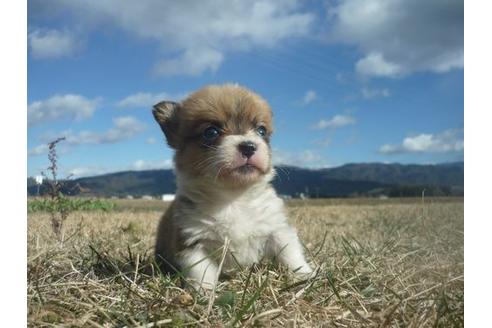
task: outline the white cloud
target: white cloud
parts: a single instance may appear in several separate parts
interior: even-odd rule
[[[390,95],[390,93],[388,89],[384,88],[380,89],[374,88],[372,89],[367,87],[363,87],[361,91],[362,97],[366,99],[370,99],[384,97],[382,98],[389,97]]]
[[[68,172],[67,176],[71,176],[73,178],[77,178],[91,176],[100,175],[112,172],[114,171],[111,168],[94,165],[90,166],[85,166],[75,167],[71,169],[68,170]]]
[[[44,155],[48,154],[49,149],[48,144],[48,140],[46,143],[42,144],[30,149],[28,149],[28,153],[27,151],[28,156],[35,156]],[[58,144],[56,148],[57,155],[58,154],[64,154],[68,152],[68,148],[65,143],[65,141],[62,141],[62,143]],[[53,141],[57,137],[53,137],[49,139],[49,142]]]
[[[303,104],[306,105],[310,104],[311,103],[317,99],[317,95],[315,91],[311,90],[308,90],[305,94],[303,98]]]
[[[385,154],[417,153],[438,153],[459,152],[464,150],[464,140],[463,129],[450,129],[438,134],[421,134],[411,137],[407,137],[399,144],[386,144],[380,147],[379,152]]]
[[[27,118],[30,125],[54,121],[63,119],[76,120],[80,121],[91,117],[96,109],[100,99],[88,99],[82,96],[73,94],[67,94],[65,95],[56,95],[47,99],[33,102],[29,105],[27,110],[28,112]]]
[[[165,92],[157,93],[143,92],[140,92],[130,95],[119,101],[115,104],[119,107],[128,107],[132,108],[141,107],[149,108],[161,101],[165,100],[178,101],[185,97],[187,95],[185,94],[171,95]]]
[[[119,166],[113,166],[95,165],[72,167],[74,168],[68,169],[67,176],[71,175],[75,178],[77,178],[98,175],[130,170],[135,171],[147,170],[164,169],[169,169],[173,168],[173,163],[172,159],[168,159],[156,161],[148,160],[141,160],[141,159],[127,165]]]
[[[464,4],[462,0],[434,1],[422,0],[345,0],[337,3],[328,9],[328,16],[332,24],[331,35],[332,41],[356,45],[364,55],[357,63],[356,68],[357,72],[365,76],[379,76],[396,77],[418,71],[446,72],[456,68],[463,68],[464,62]]]
[[[140,159],[140,160],[135,161],[132,166],[132,169],[137,170],[147,170],[164,169],[168,169],[173,168],[174,164],[172,159],[167,159],[159,161],[152,161],[144,160]]]
[[[145,124],[133,117],[129,116],[125,116],[121,117],[113,118],[113,124],[114,126],[103,132],[88,131],[86,130],[75,133],[71,130],[67,130],[55,134],[51,133],[41,137],[44,141],[48,142],[58,137],[66,137],[62,144],[73,146],[88,144],[106,144],[115,143],[129,139],[137,135],[145,129]],[[33,151],[39,147],[41,150],[41,145],[33,149]]]
[[[340,72],[335,75],[335,77],[337,82],[341,84],[346,84],[348,83],[350,79],[349,74],[341,72]]]
[[[316,168],[325,167],[329,167],[325,159],[318,153],[314,151],[310,150],[306,150],[299,152],[294,153],[283,151],[278,149],[274,149],[272,156],[273,164],[277,166],[280,165],[285,165],[301,167],[307,167]]]
[[[333,140],[329,137],[324,137],[326,138],[315,140],[313,143],[318,145],[324,147],[331,145],[332,141]]]
[[[335,115],[334,117],[328,120],[324,120],[324,119],[321,120],[311,128],[315,129],[338,128],[344,126],[356,124],[356,121],[354,117],[343,115]]]
[[[198,49],[188,49],[180,56],[176,58],[162,60],[154,66],[154,70],[158,75],[169,76],[183,75],[196,76],[201,74],[206,71],[215,72],[220,66],[224,58],[222,53],[214,49],[205,47]]]
[[[28,151],[28,156],[35,156],[44,154],[48,152],[48,145],[46,144],[41,144],[29,150]]]
[[[100,26],[106,29],[113,28],[123,31],[135,37],[156,42],[162,51],[162,59],[155,67],[156,73],[167,75],[197,75],[203,72],[216,70],[224,60],[226,51],[241,51],[256,47],[272,47],[289,38],[309,35],[315,18],[314,14],[301,12],[299,0],[268,1],[258,0],[235,0],[172,1],[158,0],[137,1],[129,0],[33,0],[30,4],[34,13],[42,16],[54,15],[50,8],[55,8],[58,14],[69,13],[71,20],[89,30]]]
[[[356,71],[362,75],[375,76],[383,76],[394,77],[400,75],[403,71],[401,67],[397,64],[389,62],[384,59],[382,54],[378,53],[371,53],[356,62]]]
[[[149,137],[148,139],[147,137],[146,143],[149,144],[154,144],[158,141],[153,137]]]
[[[93,144],[102,144],[115,143],[130,139],[139,133],[144,130],[145,125],[134,117],[128,116],[118,117],[113,120],[114,127],[102,132],[86,131],[82,131],[78,133],[73,133],[69,130],[61,134],[66,137],[66,142],[70,145]]]
[[[33,156],[45,154],[48,150],[47,143],[59,137],[65,137],[65,140],[61,144],[61,152],[67,152],[70,146],[86,145],[111,144],[127,140],[137,135],[145,129],[145,124],[133,117],[129,116],[124,116],[113,119],[113,127],[103,132],[87,131],[82,131],[75,133],[71,130],[67,130],[56,134],[47,134],[42,137],[46,144],[41,144],[27,151],[29,156]]]
[[[33,29],[28,35],[28,42],[32,58],[41,59],[57,58],[71,55],[81,48],[82,43],[75,35],[68,31],[51,30]]]

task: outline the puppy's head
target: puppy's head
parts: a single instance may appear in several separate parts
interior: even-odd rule
[[[255,183],[272,172],[271,159],[271,151],[269,141],[272,131],[272,112],[265,100],[256,94],[240,86],[227,84],[220,86],[208,86],[192,94],[181,103],[168,102],[164,101],[154,106],[153,115],[165,134],[168,144],[176,150],[175,163],[178,172],[182,172],[194,178],[209,179],[227,186],[242,187]]]

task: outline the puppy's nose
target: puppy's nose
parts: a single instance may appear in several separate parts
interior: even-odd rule
[[[250,141],[246,141],[239,144],[238,147],[239,150],[242,154],[244,156],[247,158],[249,158],[254,154],[257,149],[257,148],[256,144]]]

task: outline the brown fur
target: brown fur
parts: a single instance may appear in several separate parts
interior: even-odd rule
[[[213,159],[215,149],[227,135],[243,135],[258,128],[260,125],[266,128],[267,134],[263,139],[268,147],[270,135],[273,131],[272,120],[272,112],[266,101],[256,94],[245,88],[230,84],[220,86],[214,85],[205,87],[192,94],[181,103],[177,103],[165,101],[154,106],[153,115],[165,134],[168,144],[176,150],[175,163],[178,170],[196,180],[195,189],[199,190],[203,189],[207,194],[213,194],[214,190],[210,188],[206,180],[200,185],[201,178],[216,174],[207,165],[207,161]],[[162,270],[166,272],[172,272],[179,268],[176,258],[182,252],[195,246],[186,244],[187,237],[179,227],[179,220],[186,215],[187,210],[195,206],[193,202],[185,197],[180,196],[171,205],[161,219],[158,230],[156,245],[156,258]],[[223,186],[233,189],[243,189],[249,184],[254,182],[262,175],[268,174],[271,170],[271,163],[264,171],[256,170],[251,174],[242,174],[238,172],[228,172],[229,177],[223,181]],[[210,144],[205,143],[203,137],[203,131],[212,125],[221,129],[221,135]]]
[[[184,237],[181,231],[179,231],[177,222],[174,222],[180,217],[179,213],[183,207],[185,208],[190,205],[187,199],[180,197],[173,201],[170,206],[161,218],[158,228],[155,253],[157,262],[162,272],[172,273],[180,269],[176,261],[175,255],[189,247],[193,247],[195,245],[186,245],[184,241]]]
[[[157,105],[154,110],[154,115],[164,132],[170,146],[176,149],[175,163],[183,171],[195,176],[204,175],[203,165],[200,165],[200,161],[207,157],[206,153],[210,151],[210,147],[204,146],[201,140],[200,136],[204,129],[212,124],[222,128],[225,135],[242,134],[256,127],[261,124],[265,126],[269,136],[273,131],[271,109],[265,100],[256,94],[245,88],[230,84],[220,86],[216,85],[208,86],[197,91],[191,95],[181,104],[163,102]],[[220,143],[220,138],[215,142]]]

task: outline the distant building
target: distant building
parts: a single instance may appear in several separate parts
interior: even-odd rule
[[[41,175],[39,175],[35,177],[36,184],[41,185],[43,183],[44,177]]]
[[[40,194],[40,187],[43,183],[44,177],[41,175],[39,175],[35,177],[35,181],[37,186],[37,191],[36,195],[39,196]]]
[[[135,198],[131,195],[128,195],[127,194],[126,199],[132,199]]]
[[[173,194],[163,194],[161,198],[162,200],[163,201],[170,202],[174,200],[175,199],[175,195]]]
[[[152,196],[148,195],[143,195],[141,198],[141,199],[146,200],[151,200],[154,198]]]

